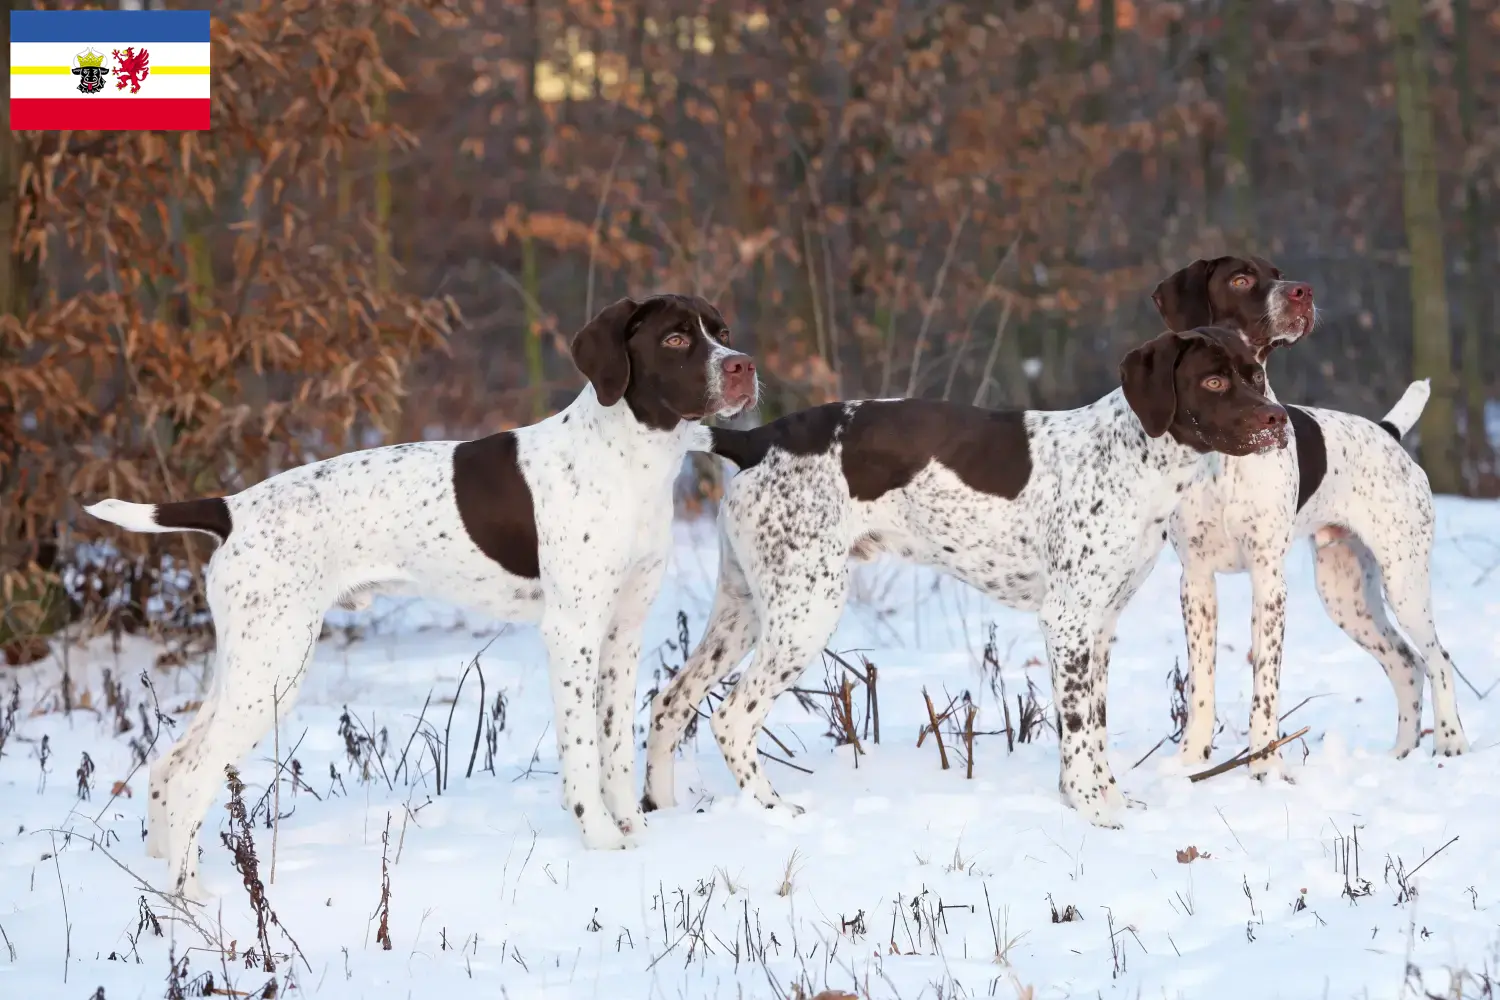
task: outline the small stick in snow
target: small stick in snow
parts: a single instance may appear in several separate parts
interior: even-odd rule
[[[973,776],[974,742],[975,733],[974,728],[974,723],[977,712],[977,708],[971,700],[966,705],[965,727],[963,736],[966,750],[966,778],[972,780]]]
[[[934,735],[940,753],[941,767],[945,770],[949,769],[949,762],[940,731],[940,722],[929,694],[923,686],[922,692],[930,721],[930,730]],[[920,746],[928,730],[924,729],[919,735],[918,746]]]
[[[1282,746],[1304,736],[1311,727],[1305,726],[1296,732],[1273,741],[1265,747],[1255,752],[1243,751],[1230,760],[1203,771],[1188,776],[1191,782],[1199,782],[1272,755]]]

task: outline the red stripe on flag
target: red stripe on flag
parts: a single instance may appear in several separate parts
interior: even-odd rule
[[[211,99],[137,98],[94,101],[86,98],[15,98],[10,100],[11,130],[206,130],[210,128]]]

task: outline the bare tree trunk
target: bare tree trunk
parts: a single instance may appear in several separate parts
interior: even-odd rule
[[[1253,68],[1253,47],[1251,35],[1255,24],[1250,15],[1251,0],[1227,0],[1225,13],[1224,58],[1226,131],[1225,185],[1230,197],[1228,229],[1237,243],[1253,247],[1255,236],[1253,219],[1250,156],[1252,132],[1249,77]]]
[[[1465,174],[1463,191],[1464,227],[1463,325],[1461,378],[1464,392],[1466,450],[1468,461],[1472,463],[1475,483],[1492,472],[1494,458],[1485,423],[1485,403],[1486,387],[1483,375],[1483,322],[1481,269],[1483,265],[1483,206],[1475,172],[1470,168]],[[1470,0],[1453,0],[1455,52],[1455,75],[1463,150],[1467,153],[1475,148],[1476,97],[1470,62],[1470,33],[1473,29]]]
[[[1431,379],[1432,395],[1420,421],[1421,459],[1435,493],[1458,493],[1462,488],[1454,416],[1455,391],[1434,144],[1434,134],[1421,20],[1421,0],[1391,0],[1391,19],[1395,40],[1396,87],[1403,163],[1403,202],[1409,252],[1413,316],[1413,350],[1415,375]]]

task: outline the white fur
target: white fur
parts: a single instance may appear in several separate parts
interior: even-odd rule
[[[852,500],[842,469],[841,430],[827,452],[800,456],[773,447],[762,462],[732,477],[718,515],[721,557],[716,598],[705,633],[686,666],[655,699],[649,736],[646,797],[651,807],[670,808],[676,801],[673,754],[696,707],[716,679],[730,672],[753,647],[755,656],[733,690],[711,715],[712,728],[735,779],[763,805],[801,811],[778,797],[757,760],[756,739],[775,697],[787,688],[827,643],[845,606],[849,557],[868,558],[885,551],[945,571],[1013,607],[1036,611],[1046,638],[1061,732],[1060,784],[1065,800],[1098,826],[1117,826],[1124,799],[1110,770],[1105,747],[1105,682],[1110,645],[1117,617],[1152,569],[1166,537],[1165,525],[1183,489],[1208,471],[1214,460],[1166,437],[1149,438],[1119,389],[1093,404],[1073,411],[1026,413],[1032,473],[1014,501],[972,490],[945,466],[932,461],[910,484],[869,502]],[[870,402],[845,404],[847,415]]]
[[[1198,482],[1185,495],[1170,524],[1171,541],[1183,566],[1181,599],[1188,644],[1191,676],[1182,757],[1198,766],[1212,753],[1217,615],[1215,573],[1250,573],[1253,611],[1251,660],[1254,679],[1249,739],[1253,750],[1264,748],[1278,737],[1280,676],[1286,608],[1285,557],[1295,538],[1312,538],[1318,591],[1332,620],[1382,664],[1393,687],[1398,708],[1397,756],[1405,756],[1419,743],[1423,669],[1429,672],[1434,693],[1435,752],[1451,756],[1469,748],[1458,715],[1451,662],[1436,635],[1431,609],[1429,565],[1433,536],[1433,503],[1427,476],[1385,429],[1368,420],[1338,411],[1301,407],[1321,428],[1327,455],[1327,473],[1304,507],[1298,512],[1299,465],[1296,448],[1240,458],[1224,458],[1215,474]],[[1426,380],[1412,383],[1385,419],[1403,433],[1416,422],[1431,391]],[[1251,771],[1259,778],[1281,774],[1280,757],[1273,755],[1253,761]],[[1387,613],[1387,598],[1396,620],[1417,649],[1396,629]]]
[[[154,517],[157,505],[134,503],[111,498],[83,507],[85,511],[95,517],[107,521],[136,532],[149,533],[167,533],[182,529],[162,527],[155,522]]]
[[[181,739],[151,766],[147,853],[167,859],[176,889],[199,898],[197,835],[229,765],[237,762],[294,703],[329,606],[364,607],[377,592],[433,596],[506,620],[538,622],[547,649],[565,805],[578,819],[586,847],[622,848],[643,825],[634,778],[633,720],[641,626],[656,595],[671,550],[672,486],[701,425],[686,420],[667,432],[639,424],[624,400],[605,408],[589,385],[566,409],[540,423],[515,430],[518,465],[531,493],[536,519],[540,579],[516,576],[480,551],[467,533],[454,497],[454,441],[415,443],[355,452],[290,470],[226,498],[234,527],[207,567],[207,590],[218,640],[212,689]],[[87,508],[90,513],[136,531],[159,531],[152,506],[109,499]],[[710,401],[717,400],[720,363],[732,352],[720,347],[710,353]]]

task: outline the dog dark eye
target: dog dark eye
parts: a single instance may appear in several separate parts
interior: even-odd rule
[[[718,333],[717,338],[722,345],[729,346],[731,337],[730,332],[727,328]]]
[[[1211,375],[1202,380],[1201,385],[1206,389],[1212,392],[1223,392],[1228,388],[1229,382],[1225,377],[1217,375]]]
[[[672,333],[665,338],[662,342],[664,346],[671,348],[678,349],[687,348],[691,342],[689,336],[683,333]]]
[[[1261,371],[1256,371],[1252,377],[1253,384],[1259,387],[1264,385],[1265,379],[1264,373]]]
[[[1251,287],[1254,283],[1254,278],[1248,275],[1241,274],[1232,278],[1229,283],[1230,287],[1240,291]]]

